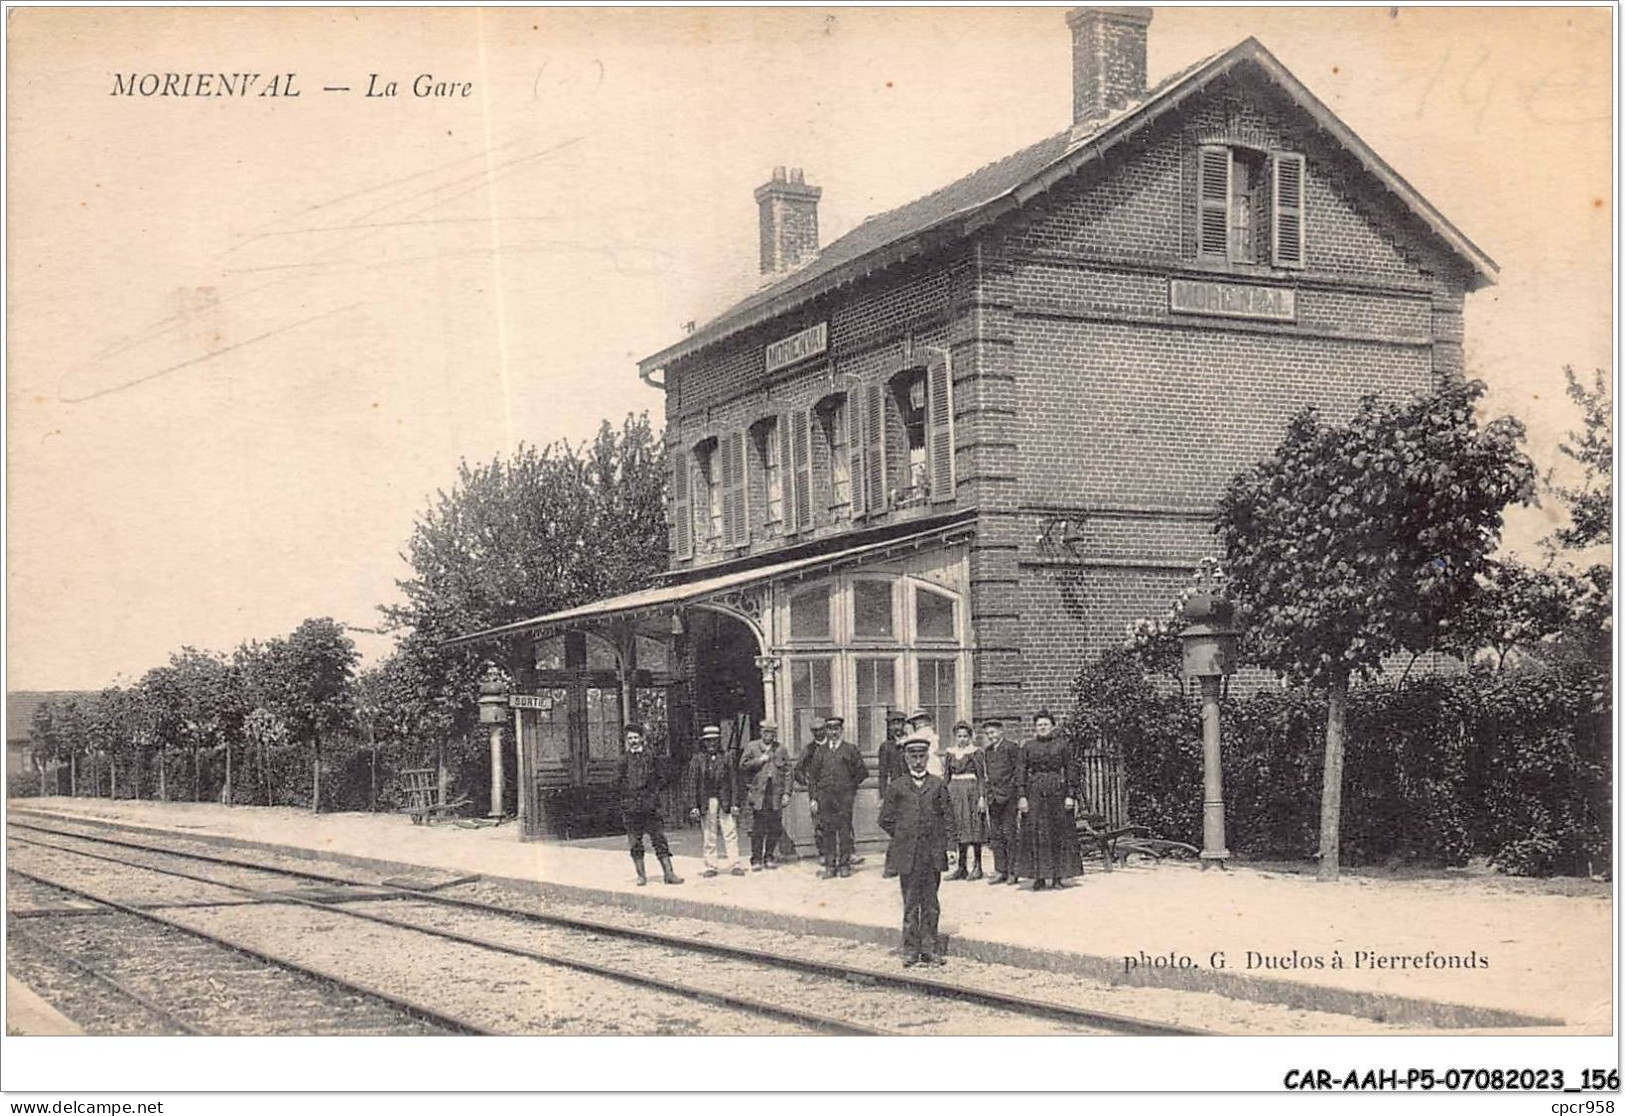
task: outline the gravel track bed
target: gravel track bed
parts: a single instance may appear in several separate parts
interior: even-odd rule
[[[1359,1017],[1235,999],[1212,993],[1111,983],[1083,976],[980,961],[951,954],[946,967],[926,971],[932,978],[966,986],[1225,1034],[1412,1034],[1415,1030]],[[438,894],[560,916],[585,919],[727,945],[742,946],[808,959],[903,972],[896,949],[861,941],[742,926],[725,922],[649,913],[617,905],[562,902],[502,885],[477,882],[446,889]],[[944,882],[943,903],[951,903],[951,888],[977,886],[970,883]]]
[[[90,908],[92,905],[68,892],[24,878],[7,871],[7,910],[14,913],[22,909],[50,909],[72,907]]]
[[[143,871],[81,856],[74,853],[13,842],[8,850],[10,867],[82,886],[104,897],[132,906],[186,902],[239,902],[245,898],[243,893],[220,884],[204,883]],[[167,864],[190,870],[172,860]]]
[[[1230,998],[1214,993],[1113,983],[1078,975],[973,960],[950,954],[948,967],[928,971],[935,979],[1079,1007],[1222,1033],[1261,1034],[1372,1034],[1411,1033],[1415,1031],[1366,1018]],[[568,917],[577,917],[723,944],[744,946],[811,959],[901,971],[900,959],[892,948],[859,941],[756,928],[719,921],[654,914],[614,904],[575,903],[548,898],[507,885],[477,882],[447,888],[438,894]],[[228,849],[179,835],[154,835],[116,830],[109,835],[138,842],[164,845],[178,850],[250,860],[271,867],[328,873],[366,883],[380,882],[388,873],[257,849]],[[94,836],[107,831],[93,826],[81,827],[52,818],[41,823]],[[953,888],[977,885],[944,881],[944,904],[952,904]],[[203,874],[213,866],[198,864],[185,869]],[[767,1000],[769,994],[759,985],[751,994]],[[798,974],[783,974],[773,979],[794,979]],[[135,851],[108,849],[121,855]]]
[[[264,869],[219,865],[163,853],[151,853],[98,842],[93,833],[48,835],[35,830],[18,829],[13,834],[21,841],[11,843],[14,849],[31,852],[55,845],[67,849],[79,849],[100,856],[113,857],[132,864],[147,864],[208,878],[233,887],[248,887],[272,891],[285,891],[297,888],[326,886],[317,882],[291,878],[278,869],[293,868],[292,864],[275,864],[256,856],[236,857],[266,864]],[[219,849],[183,847],[175,841],[177,851],[222,855]],[[210,897],[243,899],[241,893],[216,894],[211,892]],[[188,882],[176,877],[169,877],[178,888]],[[107,863],[83,859],[84,863]],[[306,861],[305,868],[309,871],[313,867]],[[142,843],[157,843],[137,838]]]
[[[460,910],[430,903],[395,900],[386,902],[347,904],[347,909],[377,913],[426,926],[603,965],[624,966],[635,959],[636,967],[704,990],[745,996],[870,1027],[910,1034],[962,1034],[1013,1035],[1106,1033],[1102,1029],[1030,1017],[993,1007],[958,1002],[920,992],[862,984],[830,976],[772,968],[747,960],[716,956],[560,927],[551,927],[499,915]]]
[[[225,947],[123,912],[113,911],[99,917],[33,918],[13,942],[26,942],[37,962],[58,969],[51,983],[56,990],[70,983],[83,991],[101,1013],[97,1019],[79,1018],[60,1003],[59,1008],[91,1033],[183,1034],[139,1003],[40,950],[34,942],[44,942],[86,965],[92,966],[201,1033],[219,1035],[416,1035],[445,1033],[441,1027],[413,1017],[388,1004],[335,987],[307,975],[244,956]],[[54,1002],[52,994],[37,985],[35,990]]]
[[[673,993],[644,989],[528,959],[479,951],[477,947],[436,940],[412,931],[378,925],[299,904],[168,909],[166,918],[323,972],[344,977],[503,1034],[723,1034],[806,1033],[792,1023],[763,1019],[743,1010],[695,1001]],[[13,862],[18,868],[72,880],[99,895],[129,904],[242,898],[222,885],[202,884],[55,850],[13,844]],[[199,868],[220,879],[238,870],[119,850],[147,863],[189,871]],[[469,971],[472,956],[479,956],[477,976]],[[605,961],[623,965],[625,953]],[[679,974],[655,974],[681,980]],[[280,1033],[316,1033],[307,1029]],[[397,900],[377,905],[392,908]]]
[[[8,920],[6,967],[11,974],[91,1035],[178,1035],[186,1033],[167,1020],[101,982],[92,979],[47,953],[28,935],[33,926],[19,930],[14,920]]]
[[[365,922],[342,913],[301,907],[201,908],[171,912],[176,921],[326,972],[334,972],[405,999],[466,1020],[499,1034],[644,1035],[738,1035],[807,1033],[806,1028],[657,990],[640,988],[524,958],[490,952],[459,943],[438,940],[418,932]],[[393,911],[394,902],[380,905]]]
[[[276,875],[278,871],[307,872],[331,875],[359,885],[376,884],[399,873],[399,869],[381,870],[260,848],[227,846],[172,832],[159,834],[119,827],[77,823],[59,818],[19,816],[18,821],[46,826],[59,831],[48,834],[36,829],[16,828],[16,835],[29,840],[56,841],[79,836],[94,844],[104,838],[158,846],[176,851],[245,861],[264,866],[268,873],[266,886],[293,886],[302,882],[314,885],[317,881],[299,881]],[[217,871],[251,873],[253,869],[235,869],[191,860],[185,870],[201,875]],[[131,859],[144,855],[139,850],[101,844],[95,849],[107,855]],[[452,878],[458,874],[446,869],[424,868],[422,874]]]

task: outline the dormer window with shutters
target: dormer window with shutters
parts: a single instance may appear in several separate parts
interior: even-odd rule
[[[1203,145],[1198,152],[1198,198],[1196,239],[1199,257],[1207,260],[1261,264],[1285,268],[1303,268],[1306,258],[1304,193],[1305,161],[1301,153],[1269,152],[1239,146]]]

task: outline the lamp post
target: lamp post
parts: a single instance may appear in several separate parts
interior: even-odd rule
[[[491,761],[491,804],[488,817],[503,818],[504,779],[502,757],[502,728],[507,718],[508,688],[505,678],[494,664],[488,664],[480,683],[479,709],[481,723],[488,726]]]
[[[1180,632],[1184,674],[1198,678],[1200,683],[1204,781],[1203,810],[1203,848],[1200,854],[1203,869],[1216,862],[1222,869],[1231,855],[1226,846],[1222,778],[1219,700],[1221,679],[1232,671],[1237,634],[1233,626],[1234,609],[1230,602],[1204,588],[1191,597],[1184,610],[1188,625]]]

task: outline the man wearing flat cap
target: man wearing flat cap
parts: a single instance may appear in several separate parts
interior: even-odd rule
[[[669,845],[663,827],[659,804],[660,795],[667,784],[666,762],[646,743],[643,725],[631,721],[623,727],[623,751],[618,764],[615,785],[639,886],[646,885],[644,835],[649,835],[662,868],[664,883],[680,885],[683,881],[673,870]]]
[[[782,832],[782,812],[790,800],[792,764],[787,746],[779,740],[777,724],[771,721],[763,721],[760,726],[760,737],[747,743],[740,756],[739,767],[746,784],[746,803],[750,810],[751,870],[775,869],[778,865],[779,842]]]
[[[858,747],[843,739],[844,719],[833,714],[824,720],[824,740],[810,746],[798,766],[797,779],[809,788],[810,807],[815,819],[821,856],[824,866],[820,879],[850,876],[855,841],[852,814],[856,790],[869,774]]]
[[[907,769],[902,749],[902,741],[907,734],[907,717],[900,709],[888,709],[886,716],[886,735],[877,748],[878,788],[878,801],[883,801],[888,787],[893,779],[903,776]],[[889,867],[883,869],[883,877],[888,878],[896,874]]]
[[[938,898],[941,874],[947,867],[947,849],[957,841],[953,808],[946,783],[926,770],[931,741],[913,734],[902,743],[907,767],[906,774],[892,781],[881,804],[879,826],[891,836],[885,865],[900,876],[903,904],[903,951],[905,967],[922,963],[944,965],[938,929],[940,906]]]

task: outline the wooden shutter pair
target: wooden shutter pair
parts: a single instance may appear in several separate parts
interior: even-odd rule
[[[784,530],[789,534],[811,529],[813,525],[810,437],[810,419],[808,410],[800,409],[782,414],[777,423],[780,446],[780,465],[784,507]]]
[[[1272,264],[1281,267],[1303,267],[1305,262],[1304,156],[1297,153],[1276,152],[1270,156],[1269,236]],[[1197,240],[1199,255],[1229,260],[1231,256],[1230,215],[1233,169],[1233,153],[1229,147],[1210,145],[1199,148]]]

